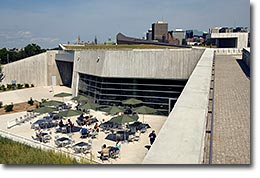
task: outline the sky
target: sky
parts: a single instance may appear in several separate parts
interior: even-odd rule
[[[145,32],[150,28],[152,23],[161,20],[168,22],[170,31],[180,27],[185,30],[194,29],[202,31],[208,31],[210,27],[219,26],[226,26],[230,27],[241,26],[246,26],[250,28],[250,0],[169,0],[7,0],[0,0],[0,48],[20,48],[25,46],[30,43],[35,43],[39,45],[43,48],[52,48],[57,47],[59,43],[76,42],[78,35],[82,41],[93,41],[96,36],[99,43],[102,43],[109,38],[115,39],[116,34],[120,32],[128,36],[140,38],[145,36]]]

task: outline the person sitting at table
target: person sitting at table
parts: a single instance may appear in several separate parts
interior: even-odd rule
[[[101,148],[101,158],[103,161],[104,155],[109,155],[109,149],[106,145],[105,143]]]
[[[42,135],[42,131],[41,127],[38,127],[38,128],[35,133],[38,140],[41,142],[43,141]]]
[[[81,137],[85,137],[86,136],[87,137],[89,132],[88,131],[86,125],[83,125],[80,131],[81,135]]]
[[[71,132],[72,128],[73,130],[74,124],[70,121],[72,120],[68,119],[67,124],[67,132]]]
[[[64,127],[64,122],[63,124],[62,118],[58,124],[60,128],[63,127]]]
[[[97,132],[99,132],[99,126],[97,122],[94,127],[94,130]]]
[[[68,119],[68,123],[67,123],[69,127],[70,125],[71,129],[74,125],[70,119]]]

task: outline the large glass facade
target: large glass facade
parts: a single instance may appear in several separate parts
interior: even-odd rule
[[[174,105],[182,91],[187,81],[187,80],[158,79],[152,79],[130,78],[115,78],[101,77],[85,74],[79,74],[79,79],[78,94],[83,95],[89,96],[93,97],[96,102],[101,105],[105,106],[114,104],[117,105],[122,105],[121,101],[130,98],[135,98],[143,101],[145,105],[152,107],[158,110],[162,115],[167,115]]]

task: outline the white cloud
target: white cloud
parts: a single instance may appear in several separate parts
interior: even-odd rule
[[[58,42],[59,39],[57,38],[43,37],[35,37],[37,38],[32,38],[31,37],[30,42],[37,43],[38,43],[42,42],[47,43],[45,42],[50,43]]]
[[[56,46],[56,44],[58,44],[59,39],[57,38],[47,37],[37,36],[33,33],[31,31],[23,30],[16,30],[0,29],[0,47],[6,47],[10,48],[17,47],[23,47],[30,43],[35,43],[40,45],[49,46]]]

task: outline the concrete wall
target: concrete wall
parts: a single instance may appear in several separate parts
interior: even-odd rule
[[[20,83],[25,84],[23,83],[33,84],[36,86],[46,86],[51,85],[51,76],[56,76],[58,86],[61,82],[59,72],[57,68],[55,60],[55,56],[57,53],[57,51],[47,51],[47,52],[37,55],[30,57],[11,63],[7,64],[3,66],[3,72],[5,76],[5,78],[2,82],[2,84],[10,84],[12,80],[16,80],[16,83]]]
[[[158,134],[157,138],[144,159],[143,164],[201,164],[203,160],[204,146],[204,140],[206,128],[206,124],[208,109],[209,96],[211,76],[213,58],[214,56],[214,50],[210,49],[206,49],[191,75],[182,93],[176,103],[172,111]]]
[[[248,33],[246,32],[243,32],[239,33],[211,33],[211,38],[219,39],[228,38],[237,38],[237,44],[236,48],[242,49],[243,48],[247,47],[248,43]]]
[[[78,79],[76,73],[84,73],[97,76],[109,77],[142,78],[171,79],[188,79],[204,50],[205,49],[171,49],[173,50],[165,49],[142,49],[138,50],[91,50],[79,51],[75,52],[74,59],[74,74],[72,88],[75,90]],[[77,94],[76,91],[73,91],[74,94]]]
[[[250,48],[244,48],[242,52],[242,59],[249,68],[250,70]]]

